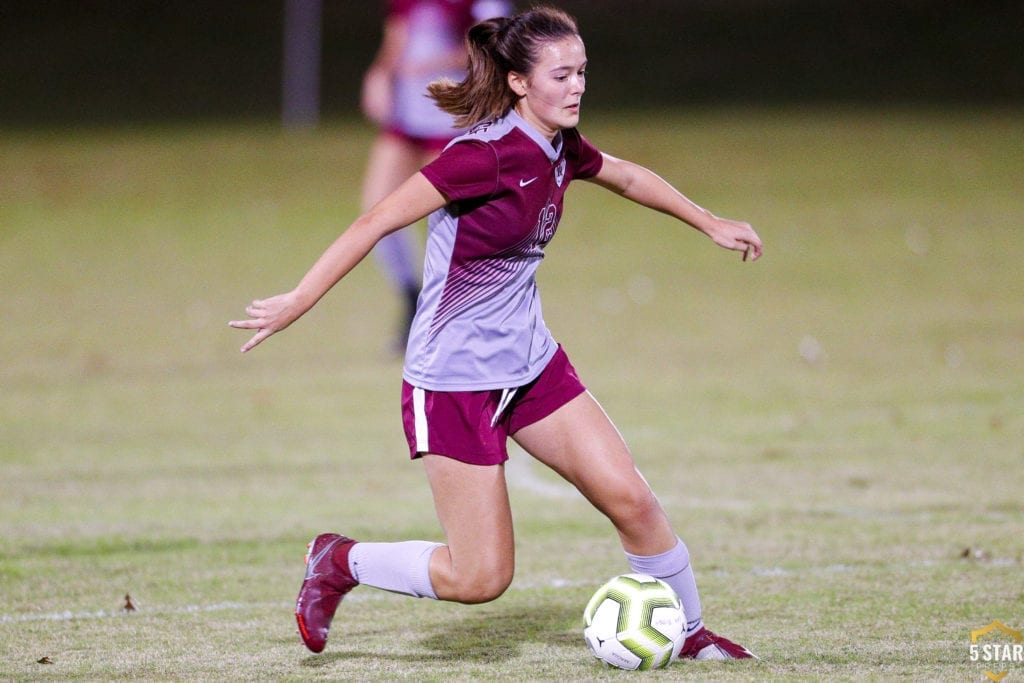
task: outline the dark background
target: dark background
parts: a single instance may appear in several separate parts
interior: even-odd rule
[[[590,59],[588,105],[602,108],[719,104],[849,103],[985,105],[1024,103],[1024,1],[846,0],[565,0],[556,4],[578,16]],[[8,1],[0,5],[0,125],[19,126],[238,119],[275,120],[280,116],[283,0]],[[359,80],[379,40],[382,3],[373,1],[323,0],[322,112],[326,118],[356,113]]]

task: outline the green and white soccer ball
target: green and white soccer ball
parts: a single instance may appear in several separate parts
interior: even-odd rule
[[[663,668],[676,658],[685,640],[685,615],[679,598],[669,585],[657,578],[640,574],[625,574],[612,578],[596,591],[584,611],[584,636],[591,653],[605,664],[626,670],[643,670]]]

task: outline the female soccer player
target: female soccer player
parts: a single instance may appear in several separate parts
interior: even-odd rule
[[[466,62],[465,33],[474,23],[488,18],[508,15],[511,9],[505,0],[388,0],[381,44],[363,79],[361,106],[364,114],[381,128],[369,153],[362,189],[362,204],[364,212],[389,194],[421,167],[433,160],[457,133],[451,115],[439,109],[426,94],[427,85],[440,78],[463,78]],[[401,294],[405,310],[395,345],[403,351],[420,289],[418,246],[411,231],[397,231],[381,239],[373,251],[376,260],[397,292]]]
[[[574,20],[557,9],[536,8],[513,17],[482,22],[469,31],[470,68],[463,82],[434,82],[430,94],[463,125],[479,121],[429,164],[357,220],[324,252],[293,291],[253,302],[233,326],[256,331],[241,351],[247,351],[298,319],[358,263],[381,237],[430,213],[422,292],[405,359],[402,410],[411,455],[423,463],[447,542],[410,541],[394,543],[357,542],[334,533],[319,534],[310,542],[305,577],[297,600],[296,615],[303,643],[315,653],[324,648],[333,616],[344,595],[360,584],[420,597],[468,603],[493,601],[510,585],[514,566],[513,523],[504,472],[507,437],[574,485],[614,525],[633,571],[665,579],[680,596],[689,623],[682,658],[749,658],[749,650],[706,630],[689,554],[609,418],[581,382],[563,349],[555,342],[542,317],[534,274],[559,223],[565,189],[572,180],[588,180],[695,227],[721,246],[755,260],[763,253],[761,240],[749,224],[717,217],[694,204],[661,178],[641,166],[601,153],[577,131],[588,60]]]

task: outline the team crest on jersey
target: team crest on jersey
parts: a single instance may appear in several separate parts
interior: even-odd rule
[[[564,156],[555,167],[555,178],[557,186],[561,187],[564,179],[565,170],[566,166],[566,161]]]

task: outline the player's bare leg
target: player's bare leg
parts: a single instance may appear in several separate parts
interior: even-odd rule
[[[536,459],[550,467],[571,483],[598,509],[608,517],[618,532],[625,550],[636,555],[653,555],[670,550],[676,544],[677,539],[666,514],[649,486],[637,469],[630,451],[616,428],[598,403],[589,393],[585,392],[542,420],[521,429],[511,437]]]
[[[468,603],[487,602],[500,596],[511,582],[514,570],[514,540],[512,516],[508,496],[503,465],[491,466],[471,465],[446,457],[428,454],[422,459],[432,489],[438,517],[446,537],[446,544],[433,553],[430,564],[430,579],[438,599]]]

